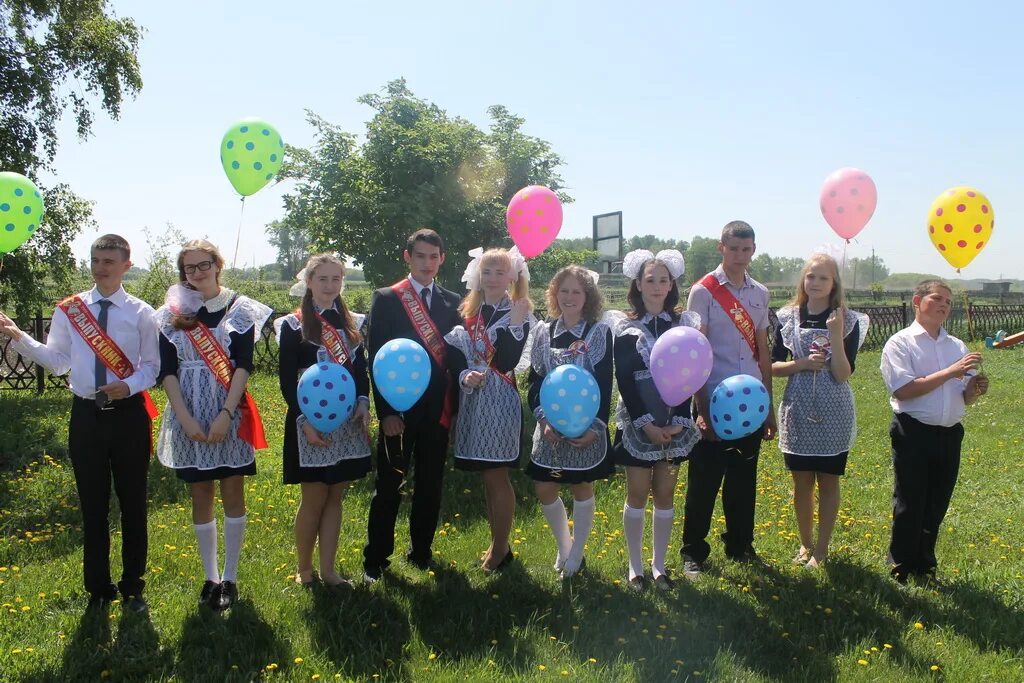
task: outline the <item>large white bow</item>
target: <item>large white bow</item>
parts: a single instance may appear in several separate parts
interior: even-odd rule
[[[469,251],[468,254],[471,258],[462,276],[461,281],[467,283],[467,291],[473,291],[479,289],[480,285],[479,272],[484,251],[480,246]],[[523,277],[527,283],[530,279],[530,275],[526,260],[521,254],[517,246],[513,246],[508,252],[512,267],[512,271],[515,275],[513,282]]]
[[[672,249],[661,250],[656,255],[645,249],[637,249],[626,254],[623,260],[622,272],[627,277],[634,280],[640,277],[647,262],[656,259],[664,263],[667,267],[672,278],[678,280],[685,272],[685,262],[683,256],[678,250]]]

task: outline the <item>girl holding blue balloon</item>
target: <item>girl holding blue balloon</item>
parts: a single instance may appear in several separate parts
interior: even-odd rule
[[[189,484],[192,503],[192,518],[206,578],[199,595],[199,605],[219,610],[229,608],[237,599],[237,573],[246,522],[243,476],[256,474],[255,450],[267,447],[258,410],[246,388],[248,378],[254,368],[253,357],[255,342],[272,312],[271,308],[220,285],[219,278],[225,262],[217,247],[202,239],[186,243],[176,258],[180,283],[171,287],[165,304],[156,313],[161,332],[160,345],[161,366],[159,375],[169,399],[157,440],[157,455],[161,463],[175,469],[176,476]],[[214,509],[216,484],[219,480],[224,509],[224,570],[218,570],[218,540]]]
[[[608,453],[610,445],[607,427],[613,378],[612,335],[608,325],[600,320],[603,302],[597,286],[597,274],[573,264],[560,270],[549,283],[546,296],[549,320],[538,323],[532,335],[527,403],[538,421],[533,436],[533,448],[527,473],[533,479],[536,493],[556,542],[557,552],[554,568],[565,579],[575,574],[583,567],[585,545],[592,529],[595,507],[593,481],[607,477],[613,469]],[[573,495],[573,527],[570,533],[566,508],[559,494],[562,485],[570,485]],[[575,390],[571,376],[557,378],[555,370],[568,367],[580,369],[580,387]],[[563,418],[583,415],[580,424],[571,425]],[[553,380],[565,382],[566,386],[550,386]]]
[[[811,256],[803,268],[794,301],[778,311],[779,323],[772,352],[772,376],[789,378],[779,408],[779,445],[794,482],[794,503],[801,545],[793,561],[814,569],[825,561],[840,502],[839,481],[845,471],[848,454],[856,433],[856,417],[853,393],[847,381],[854,371],[857,352],[866,337],[869,321],[866,315],[849,310],[845,306],[838,265],[831,256],[820,253]],[[818,490],[818,537],[815,542],[813,525],[815,482]]]
[[[628,586],[637,592],[647,585],[641,558],[648,496],[654,499],[652,530],[653,539],[652,576],[656,588],[667,589],[673,585],[664,565],[674,516],[673,500],[679,464],[684,461],[701,436],[690,416],[690,398],[677,405],[667,405],[660,395],[652,377],[651,352],[658,338],[677,326],[700,327],[699,317],[690,311],[680,313],[675,309],[680,297],[676,280],[683,275],[685,267],[682,255],[677,250],[664,250],[655,255],[645,249],[628,253],[623,262],[623,272],[631,281],[628,297],[631,308],[617,326],[614,344],[615,373],[620,395],[616,418],[618,428],[613,449],[614,463],[626,466],[627,494],[623,510],[623,523],[629,557]]]
[[[319,579],[328,586],[351,585],[335,569],[342,518],[343,499],[350,483],[365,476],[371,468],[369,437],[369,382],[366,354],[360,329],[364,316],[350,312],[342,298],[345,270],[343,262],[331,254],[311,256],[291,292],[303,297],[299,310],[275,321],[280,349],[279,383],[288,408],[285,420],[283,467],[284,483],[301,485],[301,501],[293,524],[297,556],[296,582],[309,586],[313,581],[313,547],[319,543]],[[302,375],[301,389],[296,380]]]
[[[532,305],[528,297],[529,271],[517,248],[510,249],[475,249],[469,253],[473,258],[461,279],[467,283],[468,293],[459,310],[465,322],[445,335],[448,365],[460,388],[459,416],[456,422],[454,448],[456,468],[480,472],[483,481],[492,541],[482,558],[482,568],[488,572],[504,569],[512,560],[513,556],[509,540],[515,510],[515,495],[509,477],[509,469],[518,466],[522,425],[522,408],[514,371],[523,353],[530,327],[535,321],[531,313]]]

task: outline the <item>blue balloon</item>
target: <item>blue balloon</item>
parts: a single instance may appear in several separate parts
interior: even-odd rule
[[[749,375],[741,374],[723,380],[714,390],[711,397],[710,411],[713,429],[722,440],[733,440],[748,436],[760,428],[767,418],[770,407],[768,392],[761,381]]]
[[[373,361],[372,372],[376,389],[393,409],[398,412],[404,412],[413,406],[425,392],[429,383],[431,374],[431,363],[426,351],[422,346],[410,339],[404,338],[396,338],[383,345],[377,352]]]
[[[577,438],[583,435],[591,426],[597,414],[600,402],[600,388],[589,372],[573,364],[566,364],[556,368],[544,378],[540,391],[540,402],[547,420],[556,431],[568,438]]]
[[[297,394],[300,410],[314,428],[321,433],[330,433],[342,425],[352,414],[357,400],[355,383],[350,373],[341,364],[330,362],[321,362],[308,368],[299,379]]]

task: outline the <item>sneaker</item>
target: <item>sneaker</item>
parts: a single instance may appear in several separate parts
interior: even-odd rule
[[[685,577],[690,580],[696,580],[703,573],[704,569],[703,563],[685,555],[683,557],[683,569]]]
[[[218,609],[220,594],[220,583],[209,580],[206,580],[202,587],[198,602],[198,607],[207,607],[213,609]]]
[[[363,583],[369,585],[375,584],[382,578],[383,570],[378,567],[364,567],[363,579]]]

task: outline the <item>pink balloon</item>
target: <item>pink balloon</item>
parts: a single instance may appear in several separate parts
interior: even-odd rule
[[[820,209],[825,219],[833,230],[842,238],[848,240],[853,238],[863,229],[874,213],[877,202],[877,192],[875,184],[865,172],[855,168],[849,167],[837,170],[826,178],[820,193]]]
[[[651,352],[650,365],[653,380],[660,395],[667,405],[672,406],[679,405],[698,391],[705,383],[711,372],[713,364],[713,353],[709,341],[698,329],[682,326],[673,328],[657,339]]]
[[[507,228],[513,241],[518,247],[521,254],[526,258],[531,258],[540,254],[550,245],[560,231],[563,218],[561,204],[556,194],[546,187],[534,185],[523,188],[514,195],[509,204],[506,213]]]

